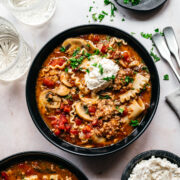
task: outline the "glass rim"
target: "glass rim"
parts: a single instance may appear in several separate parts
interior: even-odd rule
[[[38,2],[34,3],[32,6],[28,7],[15,7],[12,2],[12,0],[5,0],[7,1],[6,5],[7,4],[9,9],[10,7],[12,10],[19,11],[23,11],[32,10],[32,9],[40,6],[42,2],[40,1],[42,0],[38,0]]]

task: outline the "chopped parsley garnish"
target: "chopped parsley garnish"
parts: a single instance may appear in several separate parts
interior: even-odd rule
[[[106,16],[103,14],[99,14],[98,17],[100,23],[104,18]]]
[[[117,106],[116,107],[117,111],[122,114],[124,111],[124,109]]]
[[[103,74],[104,70],[101,64],[99,64],[98,69],[99,67],[99,71],[101,75]]]
[[[72,95],[68,94],[70,95],[68,95],[63,98],[67,99],[71,99],[70,100],[72,99]]]
[[[92,17],[94,21],[97,21],[98,20],[96,16],[97,14],[98,13],[94,13],[93,15],[92,13]]]
[[[92,66],[97,67],[97,63],[93,63],[95,64],[92,64]]]
[[[94,55],[99,55],[100,53],[99,49],[97,49],[94,51]]]
[[[115,14],[114,13],[117,9],[115,5],[114,6],[114,2],[113,4],[110,0],[104,0],[104,4],[107,5],[111,5],[111,16],[113,16],[114,18]]]
[[[167,74],[164,75],[164,80],[169,80],[169,75]]]
[[[73,57],[68,60],[70,60],[70,64],[72,68],[73,69],[77,68],[82,62],[84,58],[84,56],[82,56],[78,58]]]
[[[88,53],[85,54],[85,55],[88,59],[89,61],[92,54]]]
[[[125,20],[125,18],[121,18],[123,19],[120,21],[124,22]]]
[[[159,32],[159,28],[155,29],[154,31],[158,33]]]
[[[62,46],[60,49],[61,52],[65,52],[66,51],[65,47]]]
[[[87,106],[85,104],[84,109],[86,114],[89,114],[89,111]]]
[[[148,68],[146,67],[148,66],[143,66],[142,69],[143,70],[147,72],[149,72]]]
[[[114,51],[115,51],[114,48],[110,47],[107,49]]]
[[[91,5],[89,8],[89,12],[91,12],[93,7]]]
[[[102,96],[100,94],[99,98],[102,99],[110,99],[112,98],[108,95]]]
[[[115,78],[115,76],[113,75],[110,77],[103,78],[103,80],[110,81],[110,80],[114,80]]]
[[[105,15],[108,15],[108,13],[104,11],[101,12]]]
[[[131,120],[130,125],[133,127],[137,127],[139,125],[139,121],[137,120]]]
[[[152,34],[146,33],[141,32],[141,36],[146,39],[152,39]]]
[[[73,56],[74,57],[80,52],[80,48],[77,48],[73,53],[72,57]]]
[[[134,6],[139,4],[141,1],[142,0],[124,0],[124,4],[129,4],[130,3]]]
[[[68,72],[68,68],[66,66],[65,70],[66,74]]]
[[[153,58],[155,61],[156,62],[160,60],[160,56],[159,58],[155,53],[154,55],[153,49],[152,47],[150,54]]]
[[[131,32],[131,35],[135,35],[136,33],[135,32]]]
[[[134,81],[132,77],[128,76],[125,77],[125,82],[128,84],[133,82]]]
[[[90,73],[89,69],[86,69],[86,72],[89,73]]]

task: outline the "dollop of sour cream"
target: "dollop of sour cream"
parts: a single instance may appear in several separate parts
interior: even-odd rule
[[[106,88],[112,81],[111,80],[115,78],[119,70],[119,66],[111,60],[106,58],[103,58],[99,56],[92,56],[88,64],[85,76],[85,81],[88,88],[89,89],[91,90],[100,89],[98,90]]]

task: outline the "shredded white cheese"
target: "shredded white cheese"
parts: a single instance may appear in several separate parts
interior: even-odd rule
[[[102,89],[106,87],[112,82],[111,79],[112,78],[116,77],[117,73],[119,70],[119,66],[112,61],[112,60],[105,58],[103,58],[99,56],[92,56],[90,62],[89,61],[88,71],[87,71],[85,76],[85,80],[87,87],[91,90],[98,89]],[[108,78],[111,80],[104,80]]]
[[[143,160],[135,166],[128,180],[180,180],[180,166],[179,169],[177,165],[172,163],[165,158],[163,159],[159,158],[155,158],[153,155],[149,160]]]

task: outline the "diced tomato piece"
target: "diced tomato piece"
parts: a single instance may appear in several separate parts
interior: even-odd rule
[[[60,121],[59,126],[60,131],[61,130],[65,130],[65,124],[64,123]]]
[[[88,125],[84,127],[82,131],[84,132],[82,133],[89,133],[91,131],[91,127]]]
[[[35,172],[34,171],[30,166],[26,171],[25,175],[26,174],[27,175],[31,175]]]
[[[91,136],[91,133],[86,133],[85,135],[88,140]]]
[[[72,96],[73,100],[78,100],[79,99],[79,95],[77,94],[73,94]]]
[[[52,121],[57,120],[56,116],[48,116],[48,119]]]
[[[75,121],[76,125],[81,125],[82,124],[82,120],[78,118],[75,118]]]
[[[20,163],[19,165],[18,163],[18,168],[25,168],[25,164],[24,163]]]
[[[94,120],[93,120],[92,124],[93,126],[97,126],[98,124],[98,120],[96,119]]]
[[[66,124],[65,126],[65,130],[68,131],[70,131],[71,127],[71,125],[70,124]]]
[[[69,100],[68,99],[68,104],[71,105],[73,104],[73,101]]]
[[[55,110],[56,112],[56,114],[60,114],[61,113],[61,109],[59,108]]]
[[[96,106],[90,106],[88,109],[90,113],[95,113],[96,111]]]
[[[64,124],[68,122],[68,121],[65,115],[61,114],[60,117],[60,123],[63,123]]]
[[[8,180],[8,176],[6,172],[2,171],[4,172],[1,172],[1,175],[3,179]]]
[[[64,112],[69,113],[71,110],[71,106],[69,105],[65,105],[64,108]]]
[[[109,45],[103,45],[101,49],[102,54],[103,53],[107,53]]]
[[[58,120],[53,120],[55,121],[51,121],[51,125],[57,125],[58,124]]]
[[[99,42],[100,40],[100,39],[99,35],[94,35],[92,39],[93,42]]]
[[[53,88],[55,86],[55,82],[52,80],[48,78],[44,78],[43,81],[43,85],[47,86],[49,88]]]
[[[122,55],[124,60],[127,61],[129,61],[129,56],[130,56],[128,52],[126,51],[124,51]]]
[[[128,114],[128,110],[129,109],[125,108],[122,114],[122,116],[127,116]]]
[[[57,65],[61,66],[67,61],[65,59],[61,58],[56,58],[58,59],[53,59],[50,63],[51,66],[56,66]]]
[[[61,103],[60,108],[62,111],[64,109],[64,105],[65,104]]]
[[[54,133],[56,136],[60,135],[60,130],[59,129],[55,129],[54,132]]]
[[[74,129],[72,129],[71,128],[70,133],[74,135],[78,135],[79,131]]]

